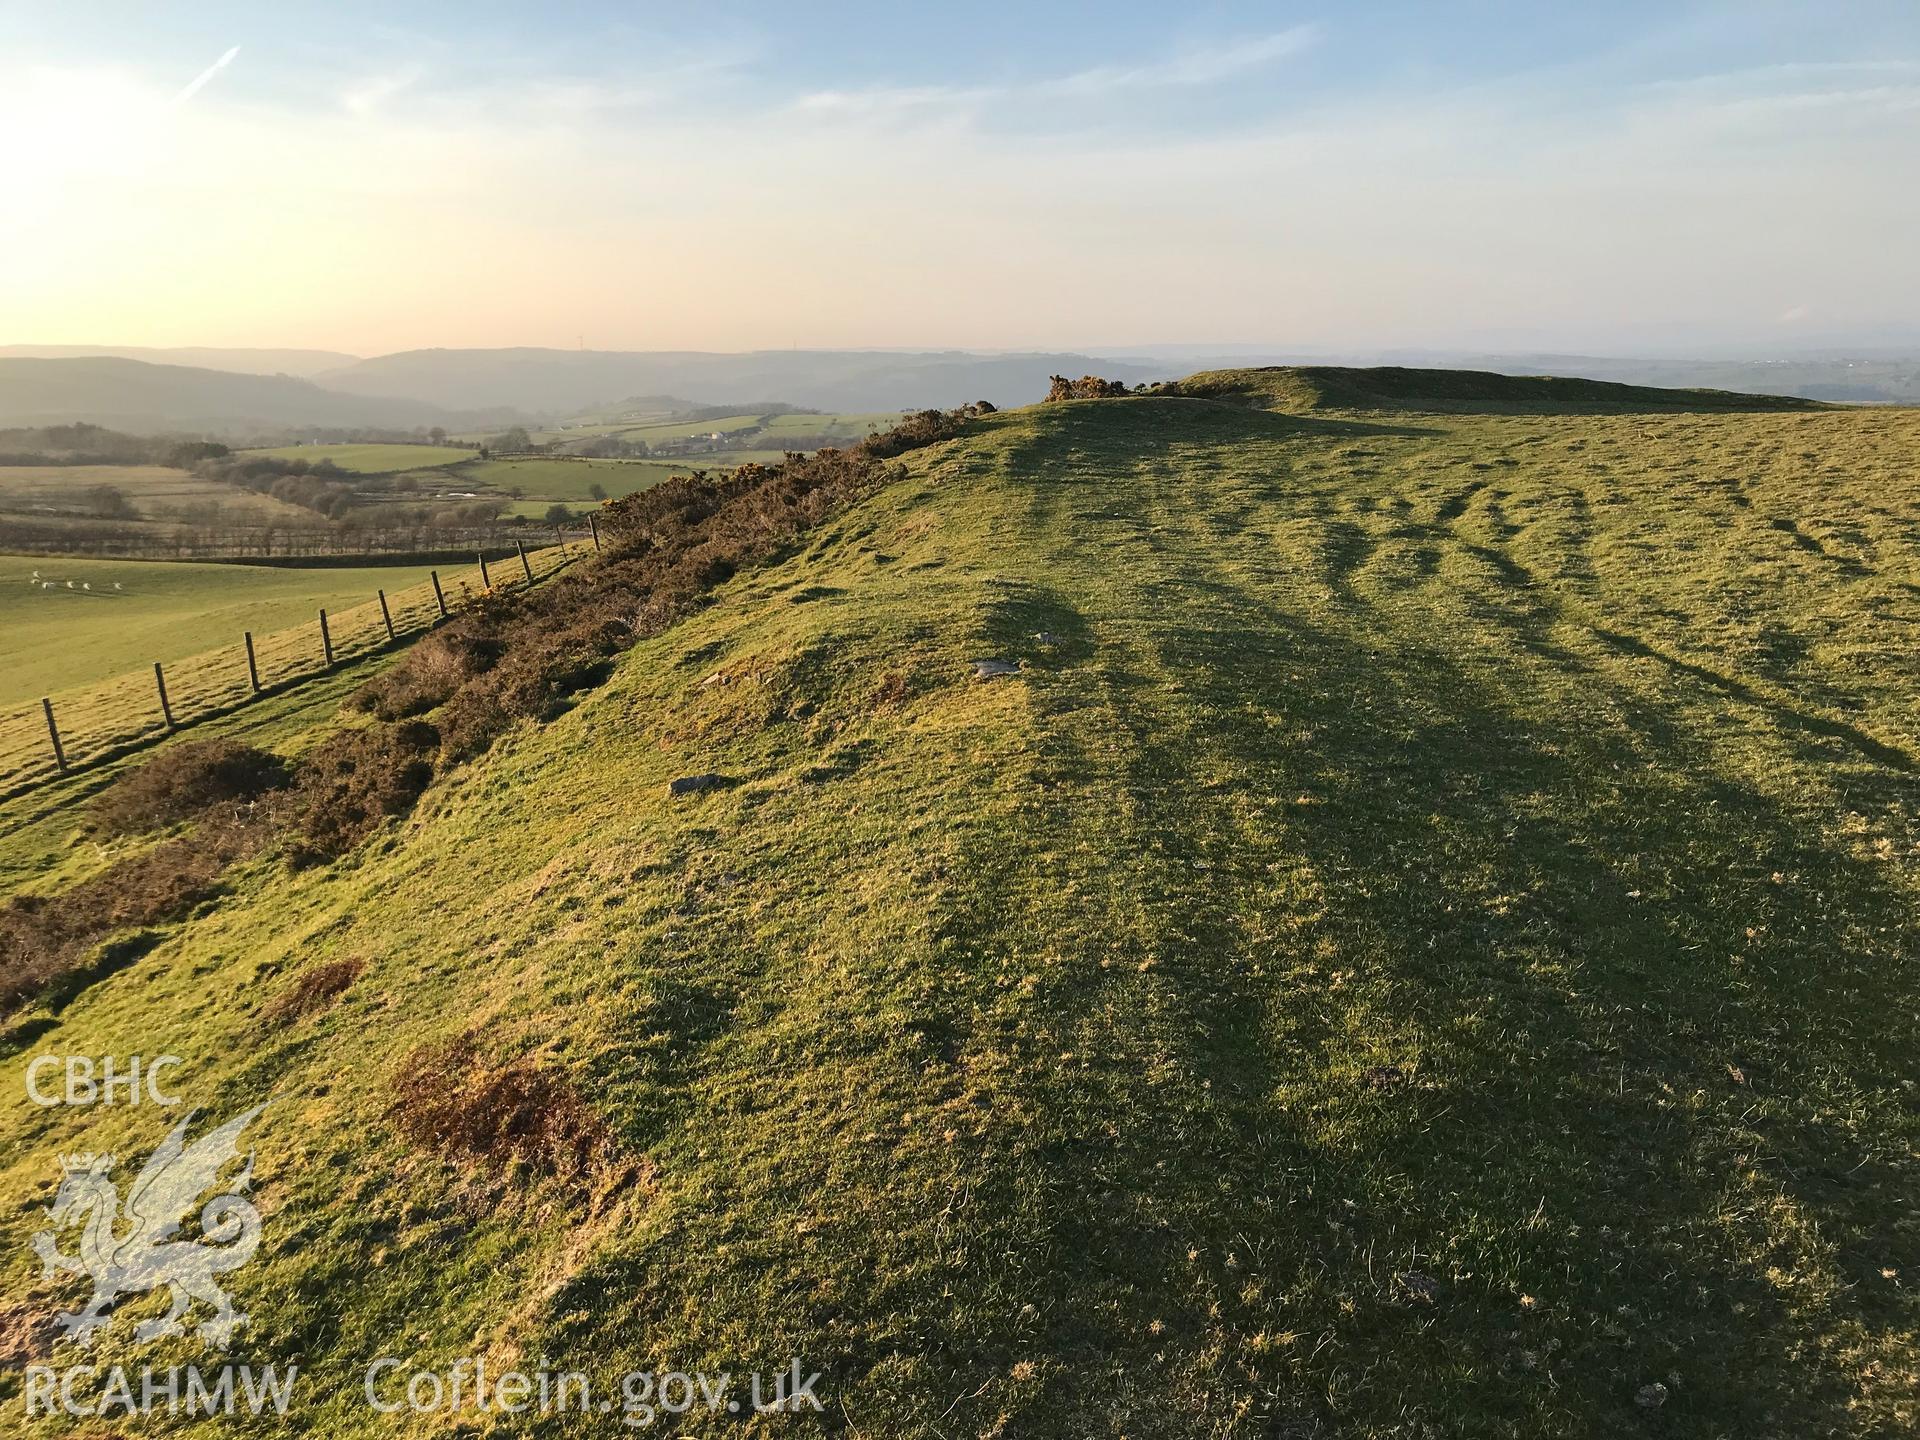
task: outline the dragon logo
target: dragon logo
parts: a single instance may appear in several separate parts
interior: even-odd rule
[[[256,1254],[261,1234],[260,1212],[241,1195],[251,1180],[252,1154],[227,1191],[210,1198],[200,1212],[201,1240],[174,1240],[197,1198],[216,1185],[220,1171],[239,1156],[238,1137],[266,1107],[264,1103],[188,1144],[184,1137],[199,1110],[191,1111],[177,1124],[141,1170],[128,1193],[123,1226],[117,1188],[109,1178],[114,1156],[62,1156],[63,1181],[47,1214],[56,1229],[39,1232],[31,1244],[44,1265],[43,1280],[64,1270],[88,1276],[94,1292],[84,1309],[57,1318],[71,1340],[86,1346],[109,1320],[119,1297],[168,1287],[172,1306],[166,1317],[140,1323],[134,1334],[140,1344],[184,1333],[182,1318],[196,1299],[214,1308],[215,1313],[197,1325],[202,1342],[224,1347],[247,1321],[214,1278],[243,1266]],[[82,1223],[78,1257],[62,1254],[57,1247],[57,1230]]]

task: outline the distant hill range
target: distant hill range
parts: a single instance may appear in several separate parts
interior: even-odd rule
[[[524,348],[418,350],[365,359],[316,350],[154,350],[0,346],[0,427],[85,421],[135,433],[216,432],[241,436],[324,427],[475,430],[631,407],[635,396],[676,397],[675,408],[714,411],[751,401],[847,413],[953,406],[984,398],[1004,407],[1030,403],[1046,395],[1050,376],[1094,374],[1131,383],[1204,371],[1306,360],[1280,353],[1097,355],[1063,352],[864,351],[648,352]],[[1637,385],[1787,395],[1834,402],[1920,404],[1920,358],[1880,353],[1858,358],[1822,355],[1767,361],[1681,361],[1557,355],[1423,355],[1424,368],[1576,377]]]
[[[242,374],[207,368],[155,364],[115,357],[0,358],[0,426],[27,426],[87,422],[141,435],[167,431],[239,433],[278,428],[320,426],[408,427],[457,422],[461,418],[419,402],[346,394],[289,376]]]
[[[1029,403],[1044,397],[1052,374],[1086,374],[1102,366],[1108,378],[1132,381],[1167,376],[1167,367],[1066,353],[984,354],[966,352],[768,351],[738,353],[586,351],[519,348],[490,350],[415,350],[360,361],[315,377],[323,384],[342,391],[387,398],[411,397],[449,408],[515,407],[553,413],[572,413],[606,405],[625,396],[654,393],[696,396],[709,405],[768,396],[807,408],[848,412],[951,407],[983,398],[1005,406]]]
[[[1581,377],[1663,388],[1701,388],[1788,395],[1833,402],[1920,405],[1920,356],[1878,355],[1781,358],[1776,360],[1667,360],[1544,354],[1466,357],[1459,363],[1501,372]]]
[[[182,347],[178,348],[0,345],[0,358],[66,359],[88,357],[108,357],[136,360],[153,364],[191,367],[255,375],[284,375],[305,378],[355,363],[359,357],[339,352],[311,349]]]

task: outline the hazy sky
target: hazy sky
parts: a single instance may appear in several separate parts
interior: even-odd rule
[[[0,2],[0,343],[299,345],[369,353],[436,344],[733,349],[792,346],[1116,347],[1154,342],[1664,350],[1920,339],[1920,4],[1889,3],[1327,4],[687,4],[91,3]]]

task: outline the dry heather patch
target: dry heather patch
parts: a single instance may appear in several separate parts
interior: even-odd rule
[[[366,962],[360,957],[350,957],[309,968],[267,1003],[260,1014],[263,1023],[276,1026],[289,1025],[300,1019],[329,1009],[365,970]]]
[[[439,732],[425,721],[413,720],[362,731],[343,731],[322,742],[302,761],[298,789],[300,807],[299,836],[291,855],[296,864],[314,863],[344,853],[387,818],[405,814],[430,780],[434,771],[429,758],[440,742]]]
[[[603,1192],[616,1173],[616,1142],[610,1129],[563,1074],[530,1058],[497,1067],[481,1056],[470,1035],[448,1043],[417,1048],[402,1061],[393,1083],[394,1099],[389,1113],[406,1139],[456,1159],[499,1170],[517,1164],[565,1184]]]
[[[228,865],[253,848],[253,830],[246,825],[204,823],[195,833],[165,842],[128,859],[55,896],[17,896],[0,909],[0,1011],[11,1010],[83,962],[88,952],[114,930],[153,925],[183,917],[192,907],[218,893],[220,877]]]
[[[191,819],[220,806],[240,807],[288,783],[288,765],[279,755],[228,739],[187,741],[167,748],[105,789],[91,806],[94,822],[109,834],[128,834],[163,828]]]

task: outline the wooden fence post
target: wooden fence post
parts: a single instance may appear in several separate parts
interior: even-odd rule
[[[43,697],[43,710],[58,770],[63,773],[67,770],[67,765],[50,698]]]
[[[522,564],[527,585],[530,589],[534,583],[533,573],[523,543],[516,540],[516,549]]]
[[[324,663],[328,668],[334,663],[334,659],[326,611],[322,607],[319,611],[319,624],[323,647],[323,655]]]
[[[437,570],[432,570],[430,575],[440,618],[444,621],[448,616],[448,611],[443,591]]]
[[[166,729],[171,732],[176,726],[171,710],[164,680],[164,675],[161,662],[157,661],[153,665],[159,701]]]
[[[395,631],[384,589],[379,589],[377,592],[384,624],[390,643],[396,639]]]
[[[251,632],[243,632],[249,680],[252,691],[257,695],[261,689],[253,638]]]
[[[491,589],[491,583],[484,551],[476,553],[484,589]]]
[[[588,518],[593,547],[596,554],[600,553],[601,548],[596,519],[590,512]]]

